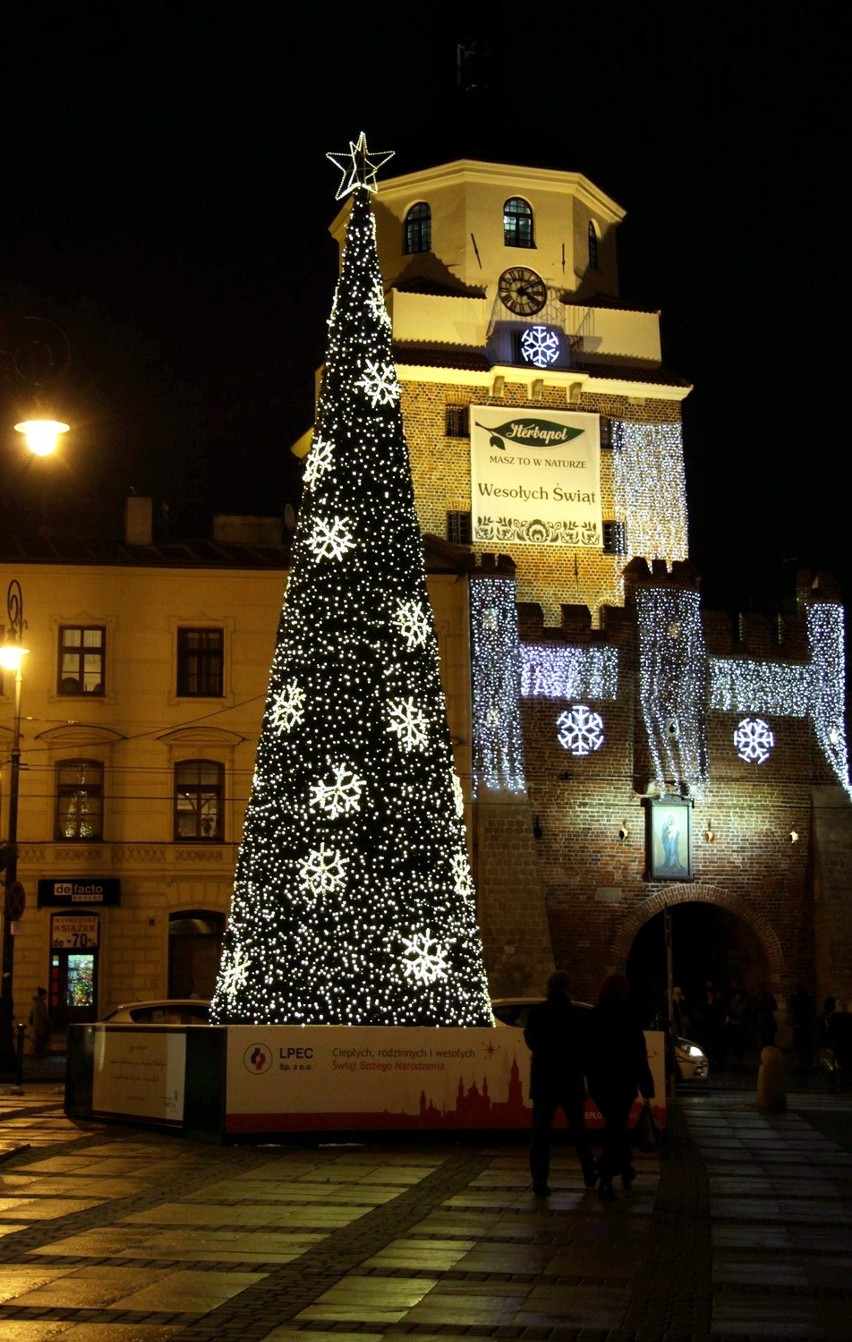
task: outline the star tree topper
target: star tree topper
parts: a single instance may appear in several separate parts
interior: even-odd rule
[[[395,151],[381,151],[369,152],[365,134],[362,130],[356,142],[350,141],[349,151],[329,152],[326,156],[342,171],[343,177],[336,193],[335,199],[341,199],[362,185],[375,194],[378,190],[376,174],[393,155]]]

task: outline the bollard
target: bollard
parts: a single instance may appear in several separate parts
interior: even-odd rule
[[[786,1086],[782,1051],[774,1045],[764,1047],[762,1051],[757,1083],[756,1106],[759,1110],[771,1111],[785,1111],[787,1107]]]
[[[23,1067],[25,1032],[25,1025],[20,1021],[17,1026],[16,1035],[16,1085],[19,1089],[23,1082]]]

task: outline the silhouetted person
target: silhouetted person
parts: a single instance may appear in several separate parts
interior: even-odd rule
[[[565,1115],[570,1139],[577,1149],[586,1186],[594,1187],[595,1177],[590,1140],[585,1127],[585,1087],[584,1076],[590,1012],[571,1003],[568,975],[558,970],[548,979],[546,1000],[530,1009],[524,1036],[531,1053],[530,1093],[533,1103],[530,1166],[535,1196],[549,1196],[550,1139],[552,1126],[557,1110],[561,1108]]]
[[[799,983],[791,999],[791,1013],[794,1048],[797,1066],[809,1071],[813,1065],[816,1007],[815,998]]]
[[[644,1032],[628,1000],[629,986],[625,976],[615,974],[606,978],[601,985],[597,1004],[591,1013],[588,1070],[589,1090],[604,1120],[603,1147],[601,1159],[599,1197],[606,1202],[614,1199],[613,1178],[620,1174],[624,1190],[630,1190],[635,1172],[632,1167],[628,1126],[632,1105],[638,1090],[646,1100],[654,1097],[654,1085],[648,1061]]]

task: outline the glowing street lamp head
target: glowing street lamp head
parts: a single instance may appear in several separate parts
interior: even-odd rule
[[[22,665],[24,657],[30,653],[28,649],[16,643],[7,643],[0,646],[0,669],[17,672]]]
[[[34,419],[21,422],[15,425],[15,429],[23,435],[28,448],[37,456],[46,456],[51,454],[56,450],[60,436],[69,431],[70,427],[67,423],[46,419]]]

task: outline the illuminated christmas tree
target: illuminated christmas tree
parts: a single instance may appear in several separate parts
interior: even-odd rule
[[[462,790],[454,768],[403,425],[370,198],[378,168],[390,155],[369,154],[363,134],[346,155],[328,155],[345,173],[337,198],[353,194],[342,272],[332,306],[326,362],[286,598],[281,617],[212,1016],[219,1023],[483,1026],[492,1023],[462,820]]]

